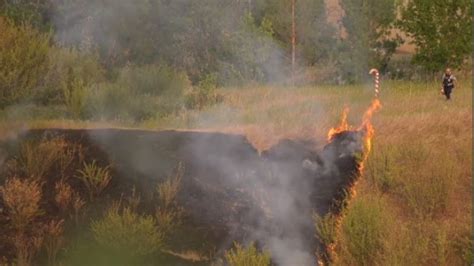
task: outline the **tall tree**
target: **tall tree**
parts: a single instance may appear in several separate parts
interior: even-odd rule
[[[293,29],[292,25],[295,25],[295,60],[300,63],[312,65],[324,62],[329,56],[332,45],[334,44],[335,30],[327,21],[325,0],[297,0],[294,4],[295,9],[294,24],[292,14],[293,0],[268,0],[261,4],[263,11],[257,12],[256,20],[260,20],[258,16],[267,18],[273,25],[275,39],[282,44],[288,51],[289,58],[291,58],[292,50],[292,39]]]
[[[341,5],[345,13],[342,22],[345,29],[348,35],[344,41],[345,51],[339,59],[346,79],[356,82],[364,79],[367,75],[367,70],[371,67],[378,67],[383,72],[396,48],[400,41],[400,38],[391,38],[390,33],[396,18],[396,13],[397,9],[396,0],[340,0]]]
[[[415,56],[413,58],[413,62],[424,67],[428,71],[433,72],[438,71],[447,66],[458,68],[462,65],[463,61],[469,57],[471,53],[472,21],[472,0],[410,0],[402,9],[402,16],[398,23],[401,29],[407,33],[412,39],[417,48]]]

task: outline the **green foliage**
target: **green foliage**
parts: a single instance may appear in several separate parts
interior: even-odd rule
[[[367,163],[366,170],[367,168],[366,178],[381,191],[385,193],[393,189],[396,185],[395,177],[394,160],[394,151],[378,151],[377,147],[374,145],[368,158]]]
[[[167,66],[146,65],[144,66],[125,66],[120,72],[117,83],[126,87],[138,95],[149,96],[176,97],[180,97],[185,89],[190,88],[190,83],[185,73],[176,71]]]
[[[432,72],[439,71],[447,67],[460,68],[466,59],[470,57],[471,53],[472,27],[472,1],[466,0],[453,1],[437,0],[413,0],[408,2],[402,9],[402,16],[398,23],[399,27],[407,33],[413,40],[413,42],[417,47],[416,53],[413,59],[413,63],[423,66],[427,71]]]
[[[76,109],[71,101],[85,101],[79,95],[84,93],[84,89],[94,84],[105,80],[105,72],[103,68],[99,63],[99,59],[97,55],[87,53],[71,48],[52,47],[48,56],[49,60],[48,71],[41,89],[36,96],[36,101],[41,104],[47,105],[56,104],[66,104],[71,113],[77,115],[83,112]],[[77,98],[72,100],[70,97]]]
[[[24,176],[32,179],[39,180],[47,177],[55,163],[59,161],[63,155],[64,151],[64,142],[60,139],[54,139],[56,140],[42,141],[26,141],[21,145],[19,155],[16,160],[17,168]]]
[[[190,83],[186,75],[182,72],[174,71],[168,67],[152,66],[129,66],[121,70],[115,82],[104,82],[92,85],[87,91],[85,111],[87,117],[96,119],[141,121],[167,115],[176,112],[182,108],[184,99],[183,98],[184,91],[190,87]]]
[[[180,163],[176,168],[173,174],[169,177],[163,182],[158,184],[156,188],[156,192],[158,195],[158,202],[159,206],[156,210],[156,217],[157,223],[161,230],[165,236],[169,234],[180,224],[183,211],[181,207],[178,206],[176,199],[178,193],[181,185],[181,180],[183,176],[184,172],[184,166]]]
[[[38,0],[34,1],[30,0],[2,0],[0,3],[0,16],[4,16],[13,21],[17,25],[28,24],[45,31],[50,30],[51,26],[51,22],[48,17],[48,9],[51,9],[51,4],[50,0]]]
[[[330,213],[329,213],[322,217],[315,214],[314,213],[313,218],[316,230],[316,236],[325,246],[329,246],[335,242],[336,238],[336,217]]]
[[[284,60],[279,53],[281,49],[273,39],[274,32],[272,23],[268,18],[263,18],[259,25],[251,14],[247,14],[242,17],[237,30],[231,33],[230,38],[226,39],[223,45],[226,49],[226,56],[220,60],[220,69],[218,73],[218,77],[219,83],[227,85],[238,85],[249,81],[262,82],[266,82],[276,78],[278,74],[282,74],[278,68],[278,65],[271,65]]]
[[[91,228],[95,239],[100,246],[104,248],[106,252],[110,252],[109,254],[121,257],[132,258],[140,257],[154,253],[160,250],[163,246],[163,236],[156,224],[155,219],[149,215],[140,215],[131,209],[124,206],[122,210],[116,205],[111,207],[101,219],[92,222]]]
[[[234,247],[229,251],[225,252],[225,258],[227,262],[230,266],[270,266],[270,257],[269,253],[265,252],[258,252],[253,243],[246,248],[237,243],[234,243]]]
[[[1,36],[0,41],[0,107],[2,108],[8,105],[14,104],[31,97],[37,88],[41,85],[43,78],[47,72],[49,47],[50,35],[42,33],[27,24],[16,27],[13,23],[0,16],[0,32]]]
[[[77,177],[83,182],[86,187],[89,194],[90,201],[92,201],[94,197],[99,195],[108,185],[111,179],[110,170],[109,172],[110,166],[102,167],[98,166],[95,160],[93,160],[92,163],[88,163],[84,162],[82,170],[78,170],[78,174]]]
[[[346,215],[343,220],[341,227],[344,241],[342,247],[350,264],[361,265],[371,265],[376,264],[377,259],[384,251],[384,240],[388,235],[388,225],[390,220],[390,216],[384,203],[381,198],[356,198],[347,211]]]
[[[79,118],[83,117],[85,111],[87,92],[86,88],[81,80],[76,80],[71,83],[69,88],[64,91],[64,96],[65,104],[68,110],[73,116],[75,118]]]
[[[215,75],[206,75],[205,78],[200,81],[198,86],[193,89],[186,97],[186,106],[191,109],[201,109],[208,106],[215,104],[222,101],[222,97],[217,91],[217,83]]]
[[[341,5],[345,12],[345,15],[342,21],[348,35],[345,41],[339,44],[340,53],[337,59],[342,77],[350,82],[356,82],[364,80],[368,75],[367,73],[368,69],[375,67],[384,72],[390,59],[401,40],[398,36],[394,38],[390,37],[390,31],[393,27],[396,16],[396,0],[342,0]]]

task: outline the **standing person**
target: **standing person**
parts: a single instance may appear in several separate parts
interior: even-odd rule
[[[446,100],[450,100],[452,91],[455,87],[456,79],[454,75],[453,76],[450,68],[447,68],[444,73],[442,79],[442,93],[446,96]]]

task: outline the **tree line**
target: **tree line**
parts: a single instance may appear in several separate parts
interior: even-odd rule
[[[127,87],[126,78],[144,80],[143,85],[154,80],[146,75],[159,75],[163,86],[170,82],[194,85],[211,81],[223,86],[238,86],[249,82],[264,83],[288,83],[290,77],[301,83],[311,82],[352,83],[364,81],[368,67],[378,67],[385,75],[391,72],[391,60],[398,46],[405,41],[397,32],[403,31],[417,47],[411,63],[429,73],[437,72],[447,66],[459,68],[468,60],[471,49],[471,0],[447,0],[338,0],[344,14],[339,26],[329,23],[324,0],[110,0],[0,0],[0,73],[1,105],[4,106],[23,98],[33,90],[42,92],[34,96],[41,101],[68,101],[73,87],[82,87],[120,81]],[[71,104],[82,105],[78,100],[70,100]],[[137,89],[141,94],[145,89]]]

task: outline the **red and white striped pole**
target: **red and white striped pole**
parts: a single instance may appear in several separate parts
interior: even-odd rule
[[[373,75],[374,79],[375,96],[375,98],[378,98],[379,96],[380,91],[379,88],[380,84],[379,83],[379,71],[376,69],[374,68],[369,71],[369,74]]]

